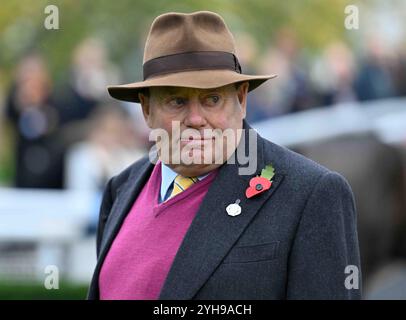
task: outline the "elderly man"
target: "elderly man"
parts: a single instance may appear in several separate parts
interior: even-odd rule
[[[215,13],[204,11],[189,14],[169,13],[157,17],[152,24],[146,43],[143,63],[144,81],[109,88],[110,95],[117,99],[141,103],[145,121],[152,130],[159,131],[155,152],[137,162],[110,180],[106,187],[101,207],[97,239],[98,260],[88,295],[88,299],[356,299],[360,297],[360,266],[354,201],[350,187],[343,177],[289,150],[264,139],[253,130],[245,120],[248,92],[275,75],[255,76],[242,74],[235,52],[234,40],[223,19]]]

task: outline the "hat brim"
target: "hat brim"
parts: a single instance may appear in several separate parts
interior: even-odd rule
[[[139,103],[138,94],[142,89],[150,87],[167,86],[185,87],[203,89],[208,89],[220,87],[234,83],[249,81],[249,91],[253,90],[266,81],[275,77],[278,75],[248,75],[242,74],[229,70],[195,70],[193,71],[189,71],[173,73],[159,76],[148,79],[144,81],[121,85],[109,86],[108,89],[109,94],[114,98],[119,100]]]

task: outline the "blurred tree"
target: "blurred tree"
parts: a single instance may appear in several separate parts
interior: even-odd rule
[[[115,1],[107,0],[92,1],[88,0],[38,0],[34,1],[24,0],[4,0],[0,14],[0,65],[4,67],[8,79],[13,67],[21,56],[30,50],[34,49],[44,54],[54,75],[61,78],[70,62],[70,56],[74,46],[84,38],[91,35],[99,37],[105,41],[109,49],[113,60],[126,65],[126,70],[132,73],[140,69],[143,41],[153,18],[164,12],[173,11],[189,12],[197,10],[209,10],[217,12],[223,16],[233,31],[244,30],[252,34],[258,42],[260,48],[265,48],[273,38],[275,30],[284,26],[288,26],[297,32],[298,37],[308,49],[317,48],[334,39],[343,37],[345,31],[343,26],[344,14],[344,7],[352,1],[346,0],[296,0],[290,1],[266,0],[252,0],[248,2],[240,0],[180,0],[174,1],[154,0],[119,0]],[[43,23],[46,16],[43,10],[48,4],[58,5],[60,30],[46,30]]]

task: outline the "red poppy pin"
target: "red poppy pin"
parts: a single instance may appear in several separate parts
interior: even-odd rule
[[[246,198],[250,198],[269,189],[271,189],[270,188],[272,184],[272,179],[275,173],[275,171],[272,165],[268,165],[261,171],[261,175],[251,178],[249,185],[249,186],[246,190]]]

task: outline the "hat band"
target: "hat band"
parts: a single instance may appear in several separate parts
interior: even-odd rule
[[[237,58],[234,54],[228,52],[208,51],[201,51],[197,52],[189,52],[176,54],[155,58],[144,63],[143,68],[143,73],[144,81],[150,77],[171,73],[186,71],[216,69],[226,69],[241,73],[241,67]]]

